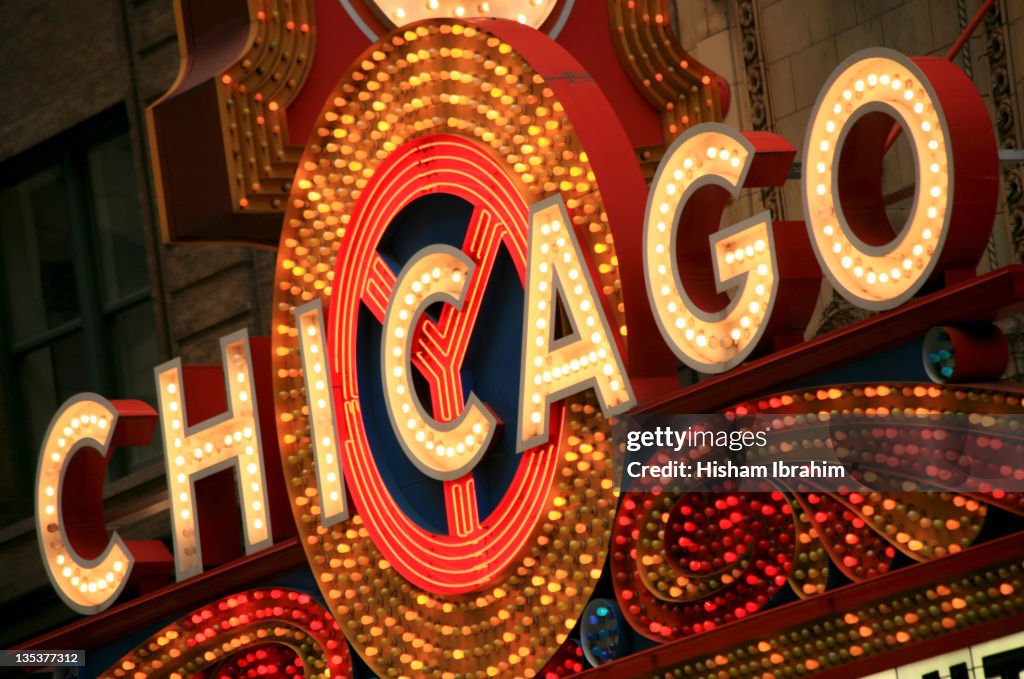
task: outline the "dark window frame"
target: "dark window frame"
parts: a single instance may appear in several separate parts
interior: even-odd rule
[[[17,514],[22,515],[31,508],[37,458],[42,441],[32,441],[27,408],[18,376],[20,362],[34,350],[50,346],[80,330],[83,334],[89,378],[96,392],[110,398],[129,398],[134,396],[118,393],[126,382],[123,366],[118,364],[112,320],[117,314],[150,302],[154,306],[153,329],[157,333],[156,306],[159,302],[152,287],[152,262],[147,262],[150,285],[109,303],[105,301],[103,261],[99,243],[100,232],[89,164],[89,150],[125,134],[133,145],[133,158],[138,156],[126,109],[120,105],[0,163],[0,192],[11,188],[50,168],[58,168],[64,181],[74,259],[79,318],[42,332],[34,338],[14,344],[13,317],[6,290],[7,282],[4,260],[0,257],[0,385],[5,391],[12,449],[8,453],[15,478]],[[119,479],[133,470],[127,455],[116,455],[110,460],[109,476]],[[140,223],[143,241],[148,241],[145,222],[146,209],[142,194],[146,178],[136,176]]]

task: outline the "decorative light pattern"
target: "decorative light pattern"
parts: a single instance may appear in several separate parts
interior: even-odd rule
[[[817,256],[834,288],[856,305],[875,310],[891,309],[908,300],[953,257],[958,265],[972,271],[984,245],[985,229],[976,229],[976,223],[988,224],[995,207],[994,186],[982,167],[993,166],[996,148],[984,102],[969,80],[953,65],[937,59],[912,60],[891,50],[876,49],[859,52],[837,67],[822,90],[812,114],[805,141],[802,185],[806,224]],[[893,118],[900,124],[912,147],[917,181],[913,205],[904,228],[893,238],[880,191],[874,197],[864,184],[877,181]],[[972,168],[956,177],[953,167]],[[857,201],[843,200],[855,194]]]
[[[291,677],[304,673],[304,667],[301,659],[291,648],[281,645],[262,645],[244,653],[239,652],[223,661],[214,671],[209,671],[198,675],[194,675],[195,679],[256,679],[265,676]]]
[[[147,404],[135,401],[109,401],[98,395],[83,393],[65,402],[52,419],[40,451],[36,478],[35,509],[36,530],[43,564],[53,586],[67,605],[80,614],[89,615],[101,612],[114,603],[126,585],[137,559],[132,551],[133,541],[125,542],[116,530],[108,539],[102,516],[102,487],[105,468],[116,446],[146,444],[151,436],[156,414]],[[80,474],[70,489],[66,483],[66,473],[75,457],[85,448],[99,452],[102,462],[88,469],[89,474]],[[64,518],[66,490],[74,495],[76,531],[71,530]],[[148,422],[140,429],[130,427],[127,422],[141,419]]]
[[[300,149],[289,144],[285,109],[298,92],[310,69],[315,42],[312,27],[314,3],[309,0],[269,0],[256,12],[251,44],[245,56],[220,76],[222,91],[218,93],[222,108],[222,116],[231,123],[227,127],[230,152],[227,156],[233,163],[238,177],[235,189],[239,209],[253,211],[282,206],[287,197]]]
[[[580,643],[573,639],[568,639],[558,650],[552,658],[536,676],[545,679],[556,679],[574,676],[582,672],[585,667],[584,662],[584,655]]]
[[[882,589],[882,583],[851,587],[816,609],[803,609],[795,623],[783,628],[777,617],[768,631],[764,617],[741,630],[734,627],[732,639],[706,638],[683,655],[682,647],[673,651],[683,661],[658,663],[656,657],[644,671],[629,674],[636,677],[673,679],[682,676],[698,679],[718,679],[722,677],[809,676],[830,671],[842,676],[865,676],[856,663],[881,654],[890,654],[985,624],[1003,621],[1013,625],[1024,611],[1022,562],[1021,558],[987,552],[985,562],[974,568],[956,568],[954,573],[942,576],[931,570],[927,579],[904,579]]]
[[[930,378],[937,383],[943,383],[949,381],[953,377],[955,368],[954,346],[948,332],[941,328],[933,328],[927,335],[923,349],[926,359],[924,364]]]
[[[690,127],[699,123],[722,120],[728,108],[728,89],[719,76],[695,59],[683,49],[672,26],[668,0],[614,0],[608,2],[611,36],[622,65],[637,88],[651,104],[661,111],[666,145]]]
[[[437,245],[428,247],[415,254],[397,276],[388,305],[382,333],[382,379],[389,418],[402,448],[411,461],[426,475],[439,480],[457,479],[471,472],[490,444],[498,423],[497,419],[474,393],[468,395],[464,406],[454,419],[439,422],[426,412],[415,391],[411,373],[416,328],[427,308],[437,302],[449,304],[458,311],[463,311],[475,265],[467,255],[452,247]],[[451,385],[462,378],[451,374],[446,381]]]
[[[958,326],[941,326],[930,329],[923,340],[922,351],[924,368],[930,379],[937,383],[978,383],[999,380],[1006,371],[1010,358],[1009,346],[1003,331],[996,325],[989,323],[977,323]]]
[[[182,56],[179,76],[173,87],[147,110],[148,126],[156,131],[150,138],[163,225],[172,239],[195,240],[194,226],[174,217],[176,210],[169,210],[167,203],[186,200],[176,195],[169,174],[182,171],[166,159],[174,157],[175,134],[179,128],[194,136],[194,121],[202,122],[205,116],[193,115],[186,126],[173,117],[180,112],[185,95],[203,86],[214,88],[218,125],[224,138],[226,173],[218,181],[223,182],[235,212],[267,213],[283,211],[302,148],[290,143],[286,109],[301,89],[312,65],[315,41],[313,0],[267,0],[249,5],[247,41],[238,59],[225,64],[222,33],[212,40],[207,36],[181,36]],[[237,223],[224,218],[227,228],[221,233],[204,232],[202,237],[246,241],[258,240],[257,229],[232,228]],[[191,21],[182,21],[183,30],[191,25]]]
[[[295,309],[295,329],[302,360],[302,376],[308,404],[308,416],[310,431],[310,442],[316,462],[315,466],[319,506],[313,510],[319,512],[322,525],[330,526],[349,518],[347,499],[339,452],[339,439],[335,416],[334,399],[327,360],[326,339],[321,301],[317,299]]]
[[[176,359],[155,368],[172,525],[177,580],[181,581],[201,573],[203,569],[194,484],[198,479],[234,467],[243,519],[244,540],[246,555],[272,545],[265,478],[247,331],[241,331],[221,338],[221,343],[228,408],[225,413],[200,424],[189,425],[186,409],[186,396],[180,359]]]
[[[241,8],[246,14],[237,18],[197,11],[188,3],[182,3],[181,66],[177,80],[167,93],[146,110],[162,223],[168,238],[175,240],[234,240],[265,244],[273,242],[299,160],[305,120],[305,84],[335,77],[336,61],[315,61],[317,38],[346,43],[345,55],[361,48],[367,37],[429,17],[460,20],[475,17],[501,17],[545,30],[554,38],[569,21],[576,22],[583,5],[575,0],[341,0],[341,5],[351,20],[318,29],[315,1],[268,0]],[[683,50],[672,27],[667,0],[613,0],[608,3],[608,34],[625,72],[643,97],[661,113],[666,143],[694,123],[725,118],[729,97],[726,82]],[[213,182],[189,178],[190,164],[181,160],[191,146],[200,123],[204,132],[224,139],[226,173]],[[651,172],[665,144],[636,149]],[[194,199],[199,192],[231,210],[216,212],[217,220]],[[216,93],[198,105],[187,96],[205,88]],[[637,124],[649,125],[646,106],[637,99],[631,108],[642,111]],[[237,51],[220,49],[226,39],[241,45]],[[207,116],[213,106],[217,117]]]
[[[559,0],[488,0],[483,2],[475,0],[370,0],[392,27],[399,27],[426,19],[466,19],[474,17],[494,17],[512,20],[539,29],[554,9],[559,4]]]
[[[504,499],[489,517],[477,520],[461,479],[445,483],[451,535],[428,533],[396,508],[363,435],[353,336],[361,307],[382,322],[395,277],[374,250],[393,216],[416,198],[440,191],[462,197],[477,208],[462,250],[473,258],[481,282],[499,246],[505,247],[522,280],[525,276],[528,204],[560,192],[591,264],[614,326],[625,336],[616,255],[608,224],[618,209],[603,191],[616,195],[626,180],[599,189],[597,179],[626,169],[639,175],[628,144],[609,143],[607,120],[586,129],[604,134],[603,159],[599,167],[584,153],[575,123],[593,114],[601,93],[585,81],[548,81],[498,34],[506,25],[484,21],[472,25],[436,21],[387,36],[365,54],[331,94],[298,175],[282,233],[275,301],[275,391],[281,450],[302,540],[323,593],[356,649],[379,675],[447,672],[510,676],[535,675],[573,627],[601,570],[614,503],[607,427],[591,397],[580,395],[564,402],[549,444],[524,454]],[[308,416],[291,309],[316,299],[331,299],[328,352],[335,383],[340,432],[352,437],[341,449],[353,505],[360,513],[330,528],[320,524]],[[422,331],[454,343],[475,294],[472,286],[463,311],[438,324],[423,322]],[[563,88],[588,88],[570,99],[588,103],[579,111],[555,96]],[[465,399],[434,399],[432,406],[458,412]],[[544,40],[545,54],[564,52],[533,32],[530,40]],[[550,72],[564,73],[557,59]],[[394,652],[411,646],[417,655]]]
[[[624,412],[635,404],[628,377],[582,254],[580,246],[561,198],[556,196],[531,207],[526,287],[527,296],[524,308],[523,350],[520,386],[518,449],[523,450],[545,443],[549,437],[549,416],[554,402],[586,389],[594,388],[606,418]],[[559,305],[563,311],[570,330],[564,336],[556,337]]]
[[[724,125],[711,123],[690,129],[674,143],[662,161],[649,196],[645,222],[643,253],[648,297],[663,337],[679,358],[695,370],[708,373],[724,372],[744,360],[756,346],[774,306],[777,289],[777,268],[770,212],[764,212],[710,236],[717,291],[736,289],[725,309],[714,311],[703,308],[687,291],[681,279],[677,249],[680,229],[694,232],[693,238],[703,234],[702,224],[688,223],[687,203],[696,192],[714,187],[738,197],[754,159],[755,148],[747,139]],[[707,209],[699,218],[704,221],[720,217]]]
[[[278,666],[281,676],[302,675],[308,678],[341,679],[352,676],[351,658],[339,625],[327,610],[306,593],[281,588],[267,588],[240,593],[212,602],[162,629],[115,663],[102,674],[103,679],[186,679],[214,669],[217,677],[254,677],[250,671],[240,671],[255,665],[266,665],[268,659],[288,660],[287,667]],[[267,672],[256,672],[259,677]]]
[[[776,489],[769,493],[682,494],[658,491],[624,495],[611,546],[611,567],[616,596],[631,627],[654,640],[671,640],[712,630],[762,609],[787,583],[801,598],[823,594],[831,567],[857,583],[886,573],[897,551],[915,560],[923,561],[958,553],[970,546],[980,533],[988,504],[1024,515],[1024,495],[1002,491],[984,492],[984,481],[964,491],[822,493]],[[984,417],[976,413],[1013,414],[1024,412],[1019,394],[909,383],[824,388],[780,394],[730,408],[730,413],[763,417],[773,432],[785,431],[787,440],[795,439],[804,426],[812,433],[792,445],[801,450],[823,445],[817,417],[853,414],[869,418],[876,415],[968,413],[974,440],[1009,442],[990,445],[986,466],[972,461],[977,475],[987,478],[1019,474],[1024,443],[996,417]],[[915,426],[836,426],[832,433],[851,454],[898,477],[901,463],[917,469],[938,468],[931,457],[961,446],[953,438],[962,425],[935,423],[934,431]],[[961,483],[938,475],[932,477],[936,485]]]
[[[588,604],[581,621],[581,645],[585,657],[591,665],[598,666],[630,652],[629,635],[630,633],[623,620],[618,606],[615,602],[604,599],[594,599]]]
[[[626,494],[621,505],[611,550],[613,584],[624,615],[634,629],[654,640],[669,640],[709,630],[759,610],[785,585],[793,563],[792,509],[779,492],[723,494]]]

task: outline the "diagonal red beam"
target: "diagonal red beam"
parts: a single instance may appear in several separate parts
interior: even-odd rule
[[[1012,265],[953,285],[915,300],[897,309],[881,313],[859,322],[742,365],[724,374],[711,377],[697,384],[640,404],[635,413],[713,413],[742,401],[777,390],[805,378],[923,336],[932,327],[936,325],[998,320],[1024,311],[1024,265]]]
[[[986,14],[991,10],[995,3],[995,0],[985,0],[972,19],[965,27],[961,34],[953,44],[945,56],[946,60],[951,62],[967,43],[972,36],[974,32],[983,21]],[[886,141],[885,150],[888,151],[902,132],[902,127],[898,124],[894,124],[892,129]]]

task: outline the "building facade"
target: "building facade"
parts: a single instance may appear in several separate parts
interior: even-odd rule
[[[187,364],[218,364],[221,360],[219,338],[241,329],[262,338],[273,333],[276,251],[252,245],[169,242],[161,223],[160,191],[146,110],[175,85],[186,49],[172,0],[104,0],[97,2],[5,0],[0,7],[0,127],[0,350],[3,354],[0,399],[0,606],[6,615],[0,630],[0,647],[10,648],[78,620],[53,590],[42,566],[32,511],[37,455],[51,417],[66,399],[81,391],[157,403],[152,367],[178,356]],[[955,47],[953,62],[969,76],[985,100],[1001,151],[998,213],[979,272],[992,271],[1024,260],[1024,0],[995,0],[972,31],[971,21],[983,4],[975,0],[673,0],[667,17],[684,51],[722,78],[729,92],[722,121],[736,129],[775,132],[800,149],[819,92],[832,71],[857,50],[882,46],[910,55],[945,57]],[[109,467],[103,494],[107,528],[130,540],[170,540],[172,529],[164,459],[158,435],[148,447],[134,448]],[[899,139],[881,167],[886,209],[895,234],[910,210],[914,194],[913,150]],[[732,224],[766,208],[779,220],[803,218],[797,169],[783,186],[747,192],[725,210]],[[809,339],[870,317],[823,283],[805,337]],[[999,322],[1014,350],[1004,378],[1014,381],[1024,370],[1024,326],[1017,316]],[[650,181],[658,158],[637,151]],[[574,12],[594,11],[589,0],[577,0]],[[684,366],[684,381],[705,379]]]
[[[235,246],[165,246],[157,220],[143,110],[169,88],[177,76],[180,56],[172,2],[89,4],[14,2],[4,4],[4,62],[13,66],[3,77],[6,100],[2,112],[4,175],[5,335],[2,493],[6,580],[4,610],[18,611],[21,624],[5,627],[5,645],[67,619],[67,609],[49,594],[32,531],[31,494],[35,453],[53,410],[67,397],[85,390],[124,396],[153,397],[152,367],[173,355],[198,364],[218,361],[218,337],[245,327],[255,336],[268,334],[274,253]],[[158,507],[167,500],[162,462],[157,441],[151,449],[137,451],[111,473],[107,505],[130,534],[140,537],[169,536],[167,520]],[[50,46],[74,46],[57,66]]]

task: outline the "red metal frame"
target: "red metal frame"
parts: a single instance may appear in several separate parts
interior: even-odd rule
[[[710,379],[659,400],[641,405],[643,412],[711,412],[800,379],[821,370],[918,337],[937,323],[976,320],[996,320],[1024,310],[1024,264],[1001,269],[924,297],[898,309],[884,313],[740,367],[723,376]],[[219,566],[196,577],[115,606],[101,614],[84,619],[21,644],[20,648],[94,647],[165,618],[182,609],[196,606],[219,595],[266,581],[269,577],[301,567],[307,560],[294,537],[256,555]],[[922,568],[937,568],[951,573],[970,566],[980,555],[1017,545],[1024,553],[1024,536],[1011,536],[923,566],[900,570],[883,578],[856,586],[868,591],[884,582],[916,582]],[[700,635],[698,644],[735,630],[748,630],[749,619],[714,630],[714,636]],[[801,605],[817,605],[818,598],[773,610],[751,618],[761,622]],[[846,588],[835,592],[857,591]]]
[[[762,358],[744,364],[723,375],[712,377],[697,384],[640,404],[635,413],[702,413],[715,412],[732,404],[770,392],[820,372],[921,337],[933,326],[949,323],[998,320],[1024,311],[1024,265],[1013,265],[951,286],[917,299],[899,308],[880,314]]]
[[[867,320],[741,366],[729,373],[641,404],[641,412],[709,412],[854,359],[909,341],[937,323],[992,321],[1024,310],[1024,266],[1014,266],[959,283]],[[705,633],[633,655],[584,673],[584,676],[630,676],[707,654],[709,648],[719,648],[812,620],[849,607],[866,604],[925,583],[944,582],[970,571],[1019,558],[1024,552],[1024,534],[1018,534],[968,549],[960,555],[906,568],[880,578],[844,587],[814,598],[783,606]],[[97,646],[186,608],[193,608],[214,597],[306,564],[305,558],[294,537],[251,557],[235,560],[182,583],[151,593],[27,642],[25,648]],[[819,676],[848,676],[851,667],[865,674],[994,636],[1011,625],[1014,630],[1024,627],[1024,615],[1020,614],[868,658]],[[528,60],[556,63],[546,42],[526,40],[517,26],[490,26],[525,46]],[[620,188],[610,193],[611,211],[635,212],[635,201],[626,196],[632,192],[605,178],[605,184]],[[594,140],[609,133],[598,115],[582,121],[580,134]],[[561,98],[584,100],[587,86],[551,78],[552,83],[572,93]],[[598,141],[586,147],[593,158],[619,148],[621,138],[605,145]],[[643,267],[628,266],[623,279],[640,276]],[[635,176],[623,175],[623,185],[635,184]],[[971,135],[957,135],[964,144],[972,144]],[[558,69],[553,69],[545,76],[558,76]],[[991,166],[977,176],[991,174]],[[616,218],[612,224],[632,222]]]
[[[157,412],[145,402],[134,400],[111,400],[110,405],[116,413],[117,419],[106,456],[91,449],[82,450],[68,460],[64,476],[75,481],[64,485],[61,500],[61,519],[70,547],[86,560],[99,558],[111,542],[104,516],[103,490],[108,465],[118,448],[150,444],[157,421]],[[126,540],[124,544],[135,561],[125,591],[128,597],[150,586],[150,580],[162,583],[173,570],[173,557],[160,540]]]

